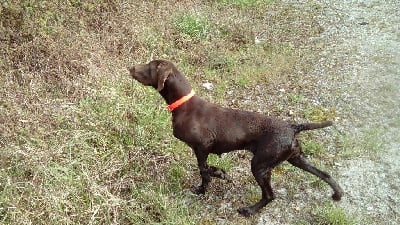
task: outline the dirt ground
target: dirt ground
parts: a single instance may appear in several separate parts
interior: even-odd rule
[[[369,144],[382,147],[374,155],[368,149],[364,149],[365,153],[348,159],[340,159],[336,164],[336,176],[346,193],[341,202],[336,204],[355,219],[357,224],[400,224],[400,143],[399,139],[400,121],[400,2],[396,0],[381,1],[377,0],[359,1],[355,0],[347,1],[317,0],[323,8],[319,21],[324,30],[320,37],[315,37],[323,49],[320,56],[320,60],[311,75],[324,77],[319,85],[320,96],[330,96],[325,98],[348,115],[337,120],[337,128],[349,134],[352,138],[365,142],[383,142]],[[269,210],[259,219],[259,224],[296,224],[295,213],[278,210]],[[365,133],[377,136],[379,140],[360,140],[369,138]],[[303,203],[297,203],[301,208]]]

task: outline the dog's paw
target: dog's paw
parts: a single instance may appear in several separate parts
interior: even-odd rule
[[[217,178],[229,181],[233,180],[231,178],[225,171],[221,170],[222,171],[217,171],[212,174],[212,176]]]
[[[231,177],[231,176],[228,175],[228,174],[224,174],[226,175],[222,178],[225,180],[230,183],[234,182],[233,181]]]
[[[335,201],[340,201],[343,195],[343,193],[338,192],[340,193],[336,192],[332,195],[332,199]]]
[[[225,170],[215,167],[211,166],[210,169],[210,175],[213,177],[220,178],[218,179],[223,179],[229,181],[231,181],[232,180],[230,176],[227,174]]]
[[[237,210],[239,214],[240,214],[245,217],[248,217],[254,214],[255,214],[254,210],[248,207],[243,207],[241,208],[240,208]]]
[[[200,185],[200,186],[193,185],[192,188],[192,192],[195,194],[200,195],[204,195],[206,190],[205,189],[204,187]]]

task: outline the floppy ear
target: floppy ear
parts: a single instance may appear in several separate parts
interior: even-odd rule
[[[165,82],[168,78],[173,72],[172,71],[172,67],[168,63],[162,62],[157,66],[158,83],[157,90],[159,92],[164,88],[164,84]]]

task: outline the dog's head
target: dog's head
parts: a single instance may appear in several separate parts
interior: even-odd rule
[[[164,87],[165,82],[173,72],[175,67],[173,63],[165,60],[154,60],[146,64],[139,64],[134,66],[129,70],[132,77],[133,78],[141,83],[146,86],[152,86],[160,92]]]

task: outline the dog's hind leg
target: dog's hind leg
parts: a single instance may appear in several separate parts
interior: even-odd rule
[[[262,193],[262,197],[260,201],[255,204],[255,205],[248,207],[239,208],[238,211],[240,214],[247,217],[256,213],[275,198],[271,185],[271,174],[273,167],[268,167],[268,165],[265,165],[265,161],[260,159],[254,156],[251,162],[251,169],[254,176],[261,189]]]
[[[332,194],[332,199],[336,201],[339,201],[343,195],[344,192],[337,182],[328,174],[325,172],[318,169],[309,163],[307,159],[301,154],[299,155],[288,159],[288,162],[297,167],[314,175],[318,177],[330,185],[334,192],[333,196]]]

